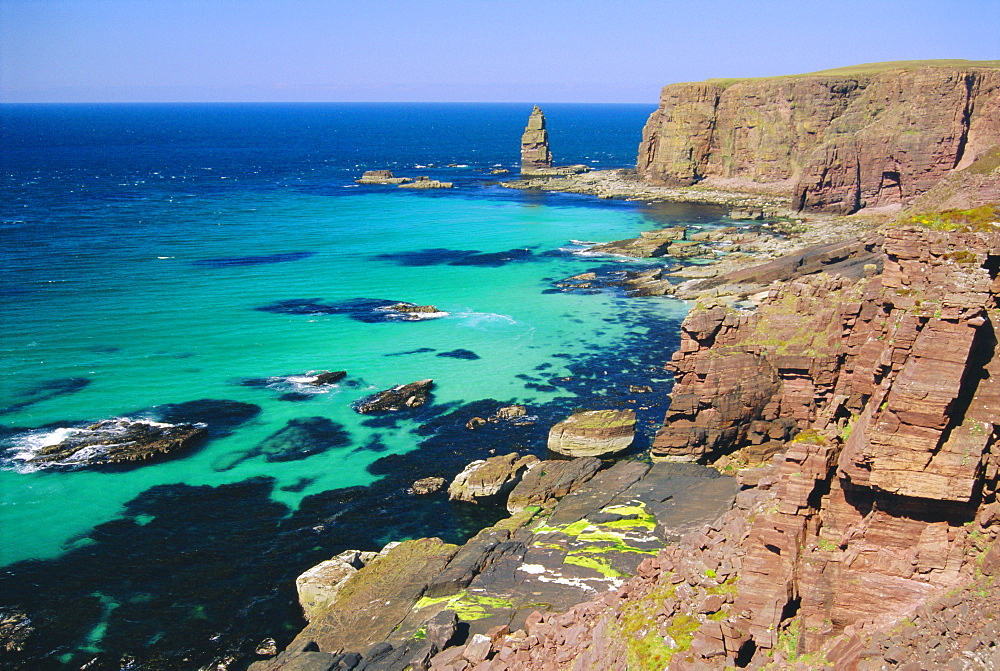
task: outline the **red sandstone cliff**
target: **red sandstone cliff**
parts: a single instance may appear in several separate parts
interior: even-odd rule
[[[756,311],[701,305],[684,321],[682,348],[671,365],[679,372],[673,398],[683,404],[687,419],[669,418],[654,451],[680,458],[724,454],[722,464],[776,453],[766,466],[739,472],[744,488],[731,512],[640,565],[637,575],[620,589],[559,614],[537,613],[527,619],[524,631],[496,639],[478,669],[719,669],[737,667],[870,669],[889,668],[992,668],[1000,659],[994,619],[1000,616],[1000,596],[988,585],[1000,571],[1000,509],[997,493],[1000,464],[1000,355],[997,351],[1000,281],[1000,231],[955,233],[912,228],[888,230],[877,243],[885,271],[858,278],[819,273],[775,284],[756,296]]]
[[[817,74],[745,80],[673,84],[663,88],[658,109],[645,125],[636,169],[646,182],[670,186],[687,186],[706,179],[736,182],[790,194],[798,208],[853,212],[861,208],[904,204],[925,193],[955,169],[965,168],[1000,143],[1000,71],[994,61],[943,67],[914,67],[905,63],[858,74]]]

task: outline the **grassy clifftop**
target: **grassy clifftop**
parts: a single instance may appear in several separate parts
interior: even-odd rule
[[[978,61],[959,59],[939,59],[935,60],[921,60],[893,61],[861,64],[806,73],[754,78],[715,78],[704,80],[708,83],[720,84],[727,86],[740,81],[821,76],[849,76],[872,75],[891,70],[912,70],[931,67],[964,68],[1000,68],[1000,60],[986,60]]]

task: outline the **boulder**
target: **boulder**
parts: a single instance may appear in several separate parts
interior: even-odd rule
[[[322,612],[333,603],[342,587],[363,565],[360,561],[358,551],[346,551],[309,569],[296,578],[296,587],[298,598],[306,620],[311,621],[316,613]]]
[[[28,462],[38,466],[91,467],[148,461],[188,449],[208,435],[207,427],[199,424],[170,424],[124,418],[117,418],[101,421],[81,429],[71,429],[59,442],[43,446]]]
[[[381,391],[358,401],[354,407],[355,411],[362,414],[381,412],[393,412],[421,406],[430,401],[430,391],[433,386],[433,380],[427,379],[403,385],[398,385],[388,390]]]
[[[575,414],[552,427],[549,434],[548,447],[551,451],[570,456],[599,456],[617,453],[629,447],[634,439],[635,419],[635,411],[630,410],[607,410],[587,411]]]
[[[428,477],[416,480],[408,490],[408,493],[415,495],[425,495],[437,492],[444,486],[446,480],[441,477]]]
[[[512,405],[499,408],[493,417],[499,420],[505,420],[507,421],[523,417],[527,414],[527,409],[525,406],[517,405]]]
[[[471,463],[457,476],[448,489],[450,499],[475,503],[482,499],[499,497],[513,489],[520,480],[524,472],[539,460],[533,455],[520,456],[517,452],[493,457],[486,460],[478,460]]]

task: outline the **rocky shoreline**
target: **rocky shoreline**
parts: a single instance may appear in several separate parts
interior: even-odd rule
[[[653,464],[625,459],[611,465],[589,455],[566,461],[522,460],[515,454],[470,465],[448,489],[457,500],[505,496],[512,517],[482,531],[462,548],[426,538],[393,546],[337,584],[342,586],[284,652],[250,667],[258,671],[285,669],[422,669],[667,668],[878,668],[885,663],[944,664],[971,654],[1000,663],[1000,648],[974,631],[970,615],[939,616],[948,591],[1000,615],[1000,602],[973,584],[1000,573],[1000,558],[996,428],[995,374],[980,380],[975,371],[994,367],[1000,242],[999,223],[959,233],[896,226],[821,244],[763,263],[740,262],[680,285],[697,304],[682,324],[682,342],[668,366],[677,376],[670,409],[652,447]],[[585,414],[554,426],[549,443],[594,445],[593,420]],[[941,624],[966,632],[958,646],[939,643],[927,653],[913,646],[936,635]],[[624,444],[617,414],[596,430],[609,445]],[[810,229],[810,240],[828,240],[844,230],[835,226]],[[894,628],[906,615],[919,625],[903,636]]]
[[[715,232],[672,227],[589,248],[591,253],[673,260],[671,266],[601,276],[596,270],[554,283],[556,292],[622,286],[629,296],[673,295],[696,302],[681,327],[681,344],[665,367],[676,375],[669,410],[649,452],[652,461],[606,458],[630,444],[631,410],[576,414],[552,427],[547,446],[571,460],[522,458],[516,453],[470,463],[448,487],[452,500],[505,499],[509,517],[483,530],[461,548],[430,537],[391,544],[362,563],[357,552],[334,559],[332,579],[311,577],[299,596],[311,622],[284,651],[250,666],[256,671],[590,669],[873,669],[906,663],[906,669],[1000,665],[998,641],[975,630],[979,617],[1000,618],[1000,600],[986,588],[1000,572],[1000,439],[997,297],[1000,292],[1000,208],[986,221],[950,221],[950,228],[879,226],[881,215],[800,214],[788,191],[789,175],[747,194],[723,175],[678,189],[626,170],[554,175],[542,113],[536,106],[522,140],[522,177],[504,187],[589,194],[603,199],[712,203],[728,207],[735,226]],[[843,214],[855,213],[864,203],[835,189],[826,194]],[[648,127],[643,146],[667,147]],[[465,425],[472,431],[488,422],[477,416]]]

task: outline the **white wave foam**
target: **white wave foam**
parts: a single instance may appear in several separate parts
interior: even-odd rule
[[[472,311],[460,313],[455,315],[461,319],[460,325],[484,330],[494,326],[508,326],[517,324],[517,321],[508,315],[496,313],[472,312]]]

